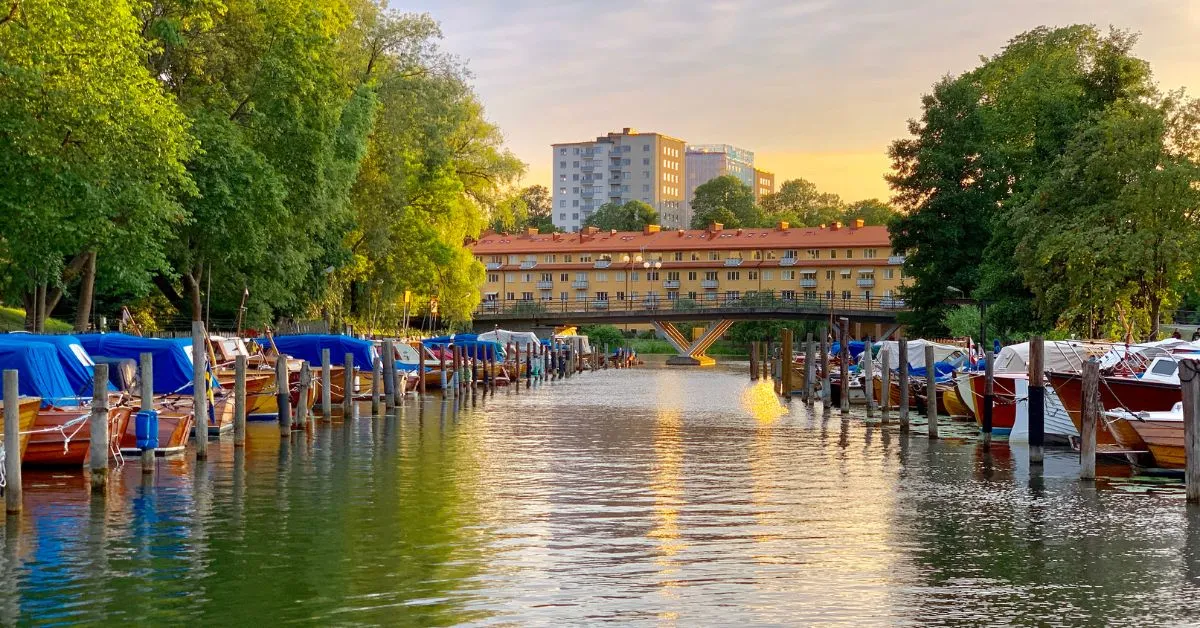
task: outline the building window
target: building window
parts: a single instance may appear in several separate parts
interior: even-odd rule
[[[840,270],[840,275],[842,279],[849,279],[851,276],[851,271],[849,270]]]
[[[718,277],[718,273],[715,271],[705,271],[705,281],[717,281]]]
[[[720,259],[720,255],[719,252],[714,251],[710,251],[709,254],[709,260],[712,261],[716,261]]]
[[[669,271],[667,274],[667,281],[680,281],[680,273],[677,271]]]
[[[837,257],[837,251],[836,249],[832,249],[829,251],[830,255],[830,259],[836,259]]]
[[[564,291],[565,292],[560,292],[560,300],[564,302],[568,300],[568,293]]]
[[[532,301],[534,297],[532,292],[522,292],[522,300],[528,301]]]
[[[567,153],[566,148],[560,148],[560,155],[566,155]]]
[[[637,271],[632,271],[630,274],[630,281],[634,282],[639,281],[639,272]]]
[[[820,249],[808,249],[807,252],[809,259],[819,259],[820,255]]]
[[[575,181],[579,181],[580,179],[579,174],[577,173],[572,175],[572,180]]]
[[[580,162],[578,161],[573,161],[573,166],[574,168],[578,168],[580,166]]]
[[[566,213],[560,213],[560,219],[561,221],[565,221],[566,219]]]
[[[748,280],[753,280],[751,281],[758,280],[759,278],[759,273],[756,271],[748,271]]]
[[[608,293],[605,291],[597,291],[596,294],[596,301],[608,301]]]
[[[565,255],[564,256],[564,262],[567,263],[571,263],[573,259],[571,255],[567,254]]]
[[[697,272],[693,271],[689,271],[688,274],[688,280],[691,281],[695,281],[697,278]]]
[[[781,297],[785,300],[795,300],[795,290],[782,290],[781,293]]]
[[[673,260],[676,261],[682,261],[683,259],[683,253],[681,252],[674,252],[673,255]]]
[[[513,292],[507,292],[506,295],[506,300],[510,301],[514,301],[515,299],[515,293]]]
[[[894,278],[894,270],[890,268],[886,268],[888,269],[884,269],[883,274],[884,279],[890,280]]]
[[[764,281],[769,281],[773,280],[773,271],[769,270],[764,270],[766,271],[762,271],[762,277]]]
[[[607,272],[596,272],[594,275],[594,280],[598,282],[604,282],[608,281],[608,276]]]
[[[740,271],[728,271],[727,274],[727,280],[732,281],[740,280]]]
[[[791,281],[795,279],[795,270],[781,270],[781,279],[785,281]]]
[[[566,201],[567,200],[563,199],[559,201],[559,204],[560,208],[565,208],[566,206]]]
[[[863,257],[867,259],[874,259],[876,256],[876,249],[865,249],[863,252]]]
[[[828,280],[832,281],[834,279],[835,271],[831,270],[827,270],[825,275],[825,279]]]
[[[572,200],[572,206],[575,207],[579,207],[579,200],[575,199],[576,200]]]
[[[592,256],[589,254],[581,254],[579,258],[579,261],[583,263],[590,263],[592,260]]]
[[[565,161],[560,161],[559,164],[560,168],[564,168],[564,170],[567,166],[566,167],[567,162]]]
[[[553,280],[553,273],[542,273],[541,276],[541,281],[550,282],[554,281]]]
[[[687,298],[694,301],[697,297],[697,293],[694,291],[689,291],[687,294]]]
[[[844,300],[849,300],[851,297],[851,292],[848,290],[843,290],[842,293],[842,297],[840,297]]]
[[[659,271],[646,271],[646,277],[648,281],[659,281]]]
[[[631,165],[631,160],[628,158],[626,158],[622,160],[622,165],[625,166]]]
[[[517,277],[516,273],[505,273],[505,281],[508,283],[512,283],[516,282]]]
[[[631,178],[631,173],[628,171],[626,171],[622,173],[622,177],[625,181]]]
[[[572,219],[575,220],[579,220],[579,214],[577,213],[573,213],[572,215]]]
[[[853,250],[851,249],[847,249],[846,252],[846,259],[852,259],[853,257]]]
[[[643,158],[642,163],[643,166],[649,166],[650,164],[650,159],[648,158]]]
[[[488,282],[495,283],[500,281],[500,275],[497,273],[488,273]]]
[[[563,282],[568,282],[569,280],[569,273],[560,273],[560,281]]]
[[[641,147],[643,148],[643,152],[649,152],[650,148],[650,146],[649,144],[645,144]]]
[[[620,291],[616,292],[616,299],[619,301],[624,301],[626,296],[624,292],[625,291]]]

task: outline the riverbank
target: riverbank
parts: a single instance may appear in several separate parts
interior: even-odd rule
[[[26,313],[24,309],[0,306],[0,332],[21,331],[25,329],[25,321]],[[45,322],[45,328],[47,332],[56,333],[63,333],[72,331],[73,327],[71,324],[52,318],[48,318]]]
[[[627,344],[640,354],[645,355],[673,355],[677,353],[674,347],[666,341],[658,338],[652,339],[637,338],[628,340]],[[725,357],[748,358],[749,354],[745,345],[725,340],[719,340],[707,351],[707,355]]]

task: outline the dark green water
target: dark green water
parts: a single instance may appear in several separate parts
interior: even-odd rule
[[[516,395],[507,390],[459,409],[438,399],[410,401],[398,416],[338,421],[282,442],[274,425],[251,424],[249,448],[241,455],[227,441],[210,447],[211,461],[161,461],[153,479],[143,479],[136,462],[116,473],[106,499],[89,497],[80,474],[26,474],[26,511],[8,520],[0,569],[0,624],[131,621],[137,623],[439,625],[461,623],[565,625],[594,623],[932,625],[944,624],[1147,625],[1200,622],[1200,515],[1173,495],[1134,494],[1078,483],[1074,455],[1052,451],[1043,471],[1031,474],[1023,452],[997,444],[989,453],[967,439],[928,440],[851,419],[811,417],[798,402],[784,415],[767,387],[751,387],[743,365],[705,370],[638,369],[587,374]]]

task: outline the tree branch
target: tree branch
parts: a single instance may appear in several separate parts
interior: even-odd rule
[[[15,19],[17,13],[20,6],[20,0],[12,0],[8,14],[0,19],[0,26],[1,26],[11,20]]]

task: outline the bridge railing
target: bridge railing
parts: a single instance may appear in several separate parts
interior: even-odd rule
[[[789,298],[755,293],[737,296],[725,294],[704,295],[696,299],[679,298],[673,299],[660,295],[620,299],[597,299],[589,297],[582,299],[495,299],[483,301],[475,311],[476,318],[499,317],[536,317],[540,315],[616,312],[696,312],[701,314],[707,311],[738,309],[748,310],[814,312],[837,310],[873,312],[906,310],[907,306],[902,299],[891,297],[869,298]]]

